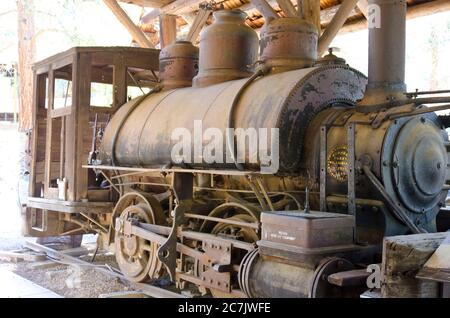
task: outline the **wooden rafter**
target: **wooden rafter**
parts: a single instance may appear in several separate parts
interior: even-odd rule
[[[318,47],[318,56],[320,57],[327,49],[346,21],[350,13],[355,7],[358,1],[359,0],[344,0],[333,18],[330,23],[324,31],[322,35],[319,40]]]
[[[368,0],[359,0],[357,4],[357,6],[358,8],[365,17],[367,20],[368,16]]]
[[[139,6],[144,7],[159,8],[164,6],[170,3],[172,1],[170,0],[117,0],[121,2],[134,4]]]
[[[287,17],[296,17],[297,15],[297,11],[294,6],[290,0],[276,0],[282,11],[284,12]]]
[[[198,37],[200,33],[200,32],[206,23],[208,19],[212,12],[212,8],[210,6],[206,6],[201,8],[200,9],[192,24],[186,37],[186,41],[194,42]]]
[[[278,14],[276,12],[270,4],[265,0],[251,0],[251,2],[258,11],[263,15],[265,19],[275,19],[279,18]]]
[[[104,2],[115,16],[121,22],[131,35],[136,42],[143,48],[154,48],[153,44],[150,41],[139,27],[135,25],[133,21],[129,17],[116,0],[103,0]]]
[[[303,18],[311,23],[316,26],[320,34],[321,27],[320,12],[320,1],[316,0],[302,0],[302,8]]]
[[[429,2],[418,4],[407,8],[407,20],[439,13],[441,12],[450,11],[450,1],[446,0],[437,0]],[[343,26],[339,31],[340,34],[349,32],[353,32],[365,29],[367,29],[367,22],[366,18],[361,20],[353,21]]]

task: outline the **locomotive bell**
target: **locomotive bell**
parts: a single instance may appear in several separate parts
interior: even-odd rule
[[[218,11],[213,14],[215,20],[213,24],[204,29],[200,38],[200,59],[199,72],[198,76],[194,78],[194,87],[203,87],[222,82],[248,77],[253,74],[253,66],[257,59],[258,53],[258,37],[256,32],[245,24],[246,14],[240,10],[223,10]]]
[[[290,17],[271,20],[265,23],[261,31],[260,49],[261,53],[261,59],[266,66],[272,67],[274,71],[286,71],[292,69],[311,67],[316,60],[317,56],[318,30],[314,25],[303,19],[296,17]]]
[[[198,72],[198,60],[199,50],[190,41],[176,41],[176,42],[168,46],[161,50],[159,59],[160,65],[159,75],[161,79],[165,89],[171,89],[192,86],[192,80]]]

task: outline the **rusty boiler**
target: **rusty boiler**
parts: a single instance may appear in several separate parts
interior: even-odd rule
[[[232,80],[248,77],[253,74],[253,66],[257,59],[258,55],[258,37],[256,32],[245,24],[246,14],[240,10],[223,10],[214,12],[214,23],[203,30],[200,37],[200,54],[199,73],[194,80],[194,87],[201,87]]]
[[[267,23],[265,23],[261,31],[260,49],[262,62],[267,66],[272,68],[272,71],[287,71],[287,70],[311,67],[316,60],[317,56],[318,30],[314,25],[303,19],[296,17],[290,17],[286,18],[280,18],[271,20]]]
[[[172,89],[192,86],[192,81],[198,71],[198,66],[199,52],[198,48],[188,41],[177,41],[161,50],[159,59],[160,61],[160,68],[159,75],[163,85],[164,85],[164,89]]]

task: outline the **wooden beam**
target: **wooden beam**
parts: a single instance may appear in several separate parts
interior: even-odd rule
[[[198,10],[201,3],[206,2],[205,0],[176,0],[158,9],[153,10],[143,17],[142,16],[141,22],[145,23],[149,23],[154,20],[158,18],[160,14],[165,13],[165,14],[182,15],[187,13],[191,13]]]
[[[329,46],[342,27],[345,23],[350,13],[355,7],[358,0],[344,0],[333,18],[319,39],[318,46],[318,57],[321,57],[323,53],[327,50]]]
[[[359,0],[357,4],[357,6],[358,8],[365,17],[367,20],[368,16],[368,0]]]
[[[129,3],[143,7],[159,8],[164,6],[165,5],[169,4],[171,0],[117,0],[124,3]]]
[[[407,20],[421,17],[439,13],[443,12],[450,11],[450,1],[446,0],[437,0],[433,1],[408,7],[407,12]],[[340,34],[359,31],[367,28],[368,24],[366,19],[361,19],[359,20],[353,21],[343,26],[339,32]]]
[[[284,12],[287,17],[296,17],[297,15],[297,11],[294,6],[290,0],[276,0],[282,11]]]
[[[124,26],[132,36],[135,41],[143,48],[155,48],[139,27],[134,24],[127,14],[121,7],[116,0],[103,0],[104,2],[116,17]]]
[[[382,298],[389,298],[398,297],[405,298],[434,298],[439,297],[439,286],[437,282],[419,280],[415,278],[415,273],[420,270],[447,236],[447,233],[428,233],[424,234],[411,235],[388,237],[384,239],[383,246],[383,257],[381,269],[382,284],[381,288]]]
[[[189,13],[183,14],[181,16],[186,22],[190,27],[192,26],[197,16],[194,12]]]
[[[161,14],[159,18],[160,20],[160,41],[161,49],[165,47],[170,44],[176,40],[177,31],[176,16],[174,15],[165,14]]]
[[[320,13],[320,1],[318,0],[302,0],[302,11],[304,19],[310,22],[317,27],[320,35],[321,30]]]
[[[206,7],[200,9],[186,37],[186,40],[192,42],[196,41],[202,29],[203,28],[212,12],[212,8],[206,8]]]
[[[199,4],[205,0],[177,0],[168,5],[167,5],[159,9],[155,9],[146,15],[141,19],[141,23],[149,23],[158,18],[162,12],[170,14],[174,12],[184,12],[179,14],[191,13],[199,9]],[[408,7],[408,13],[407,18],[410,19],[446,11],[450,11],[450,1],[446,0],[435,0],[433,1]],[[367,28],[367,23],[366,19],[360,19],[348,23],[343,26],[339,32],[340,33],[354,32],[363,29]],[[330,15],[334,16],[334,12],[338,10],[339,6],[334,6],[320,11],[321,19],[322,24],[328,24]],[[249,12],[255,9],[253,3],[247,3],[239,7],[242,11]],[[275,5],[277,0],[268,0],[267,2],[271,5]],[[181,7],[183,2],[187,2],[189,6],[183,9]],[[351,14],[352,16],[358,14],[357,10],[353,10],[355,14]],[[304,0],[297,0],[298,3],[303,3]],[[301,10],[299,10],[299,15],[301,14]]]
[[[251,2],[256,9],[263,15],[266,20],[276,19],[280,17],[278,15],[276,12],[273,8],[274,7],[270,6],[266,0],[251,0]]]

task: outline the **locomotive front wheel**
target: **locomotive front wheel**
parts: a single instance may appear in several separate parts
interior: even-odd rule
[[[119,231],[115,231],[115,250],[116,260],[122,273],[129,279],[134,282],[142,282],[146,281],[150,278],[156,278],[160,276],[162,272],[162,265],[157,256],[158,245],[133,235],[126,235]],[[136,204],[128,205],[119,216],[123,220],[134,220],[141,223],[155,224],[155,211],[147,200],[143,201],[139,194],[131,201]]]

